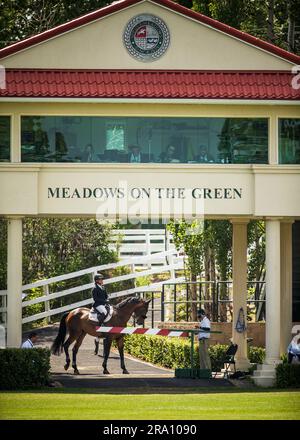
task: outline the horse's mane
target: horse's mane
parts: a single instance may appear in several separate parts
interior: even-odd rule
[[[130,304],[136,304],[140,302],[140,299],[137,297],[129,297],[124,300],[116,305],[116,309],[120,309],[124,307],[125,305]]]

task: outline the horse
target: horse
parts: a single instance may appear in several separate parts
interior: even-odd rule
[[[78,308],[64,314],[61,319],[58,333],[51,347],[51,353],[58,356],[64,350],[66,357],[66,363],[63,368],[67,371],[70,365],[70,358],[68,350],[70,345],[75,341],[76,342],[72,350],[72,367],[74,370],[74,374],[80,374],[76,362],[76,356],[86,334],[96,337],[104,338],[104,359],[102,365],[104,374],[110,374],[107,368],[107,363],[111,347],[112,341],[116,340],[117,345],[120,356],[121,369],[123,370],[123,374],[129,374],[126,368],[124,360],[124,334],[119,334],[99,333],[96,331],[97,323],[89,319],[89,315],[90,309],[86,308]],[[111,319],[105,323],[106,326],[113,327],[126,327],[128,321],[133,314],[138,325],[143,325],[147,315],[150,300],[145,301],[137,297],[131,297],[124,300],[115,306],[113,306],[113,313]],[[69,336],[65,342],[67,332],[68,330]]]

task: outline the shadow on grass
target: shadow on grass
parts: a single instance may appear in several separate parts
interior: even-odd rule
[[[53,388],[45,387],[37,389],[15,390],[1,390],[0,393],[8,393],[13,394],[30,393],[34,394],[38,393],[53,394],[92,394],[115,395],[140,395],[177,394],[235,394],[252,393],[256,394],[267,393],[273,393],[300,392],[299,388],[297,389],[292,388],[290,389],[266,388],[248,388],[224,387],[183,387],[179,388],[173,387],[167,387],[163,388],[159,387],[148,387],[140,388],[142,387],[134,388],[135,387],[127,388],[117,388],[117,384],[115,388],[110,387],[94,388],[85,388],[69,387]]]

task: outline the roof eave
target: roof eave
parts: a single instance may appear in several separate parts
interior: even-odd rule
[[[46,97],[0,97],[0,102],[36,102],[45,103],[49,102],[66,103],[101,103],[105,104],[108,103],[149,104],[192,104],[205,105],[209,104],[214,105],[278,105],[284,105],[300,106],[300,100],[282,99],[237,99],[215,98],[207,99],[198,98],[200,99],[190,98],[86,98],[80,98],[76,97],[72,98]]]

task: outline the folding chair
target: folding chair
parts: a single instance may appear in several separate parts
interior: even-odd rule
[[[234,358],[238,348],[238,345],[236,344],[231,344],[228,348],[224,355],[224,356],[220,362],[220,365],[224,367],[225,367],[224,376],[224,377],[228,378],[229,374],[229,369],[230,365],[233,365],[234,367],[234,372],[236,372],[235,360]],[[216,371],[214,377],[215,378],[217,374],[217,372]]]

